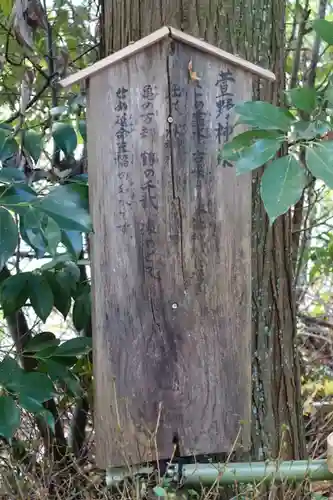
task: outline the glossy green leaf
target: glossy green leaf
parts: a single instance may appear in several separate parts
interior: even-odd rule
[[[44,213],[37,209],[32,206],[28,206],[24,214],[20,218],[20,231],[21,235],[25,242],[29,245],[35,250],[37,258],[42,257],[45,253],[47,249],[47,242],[43,235],[42,228],[42,224],[43,220],[46,216]]]
[[[38,207],[46,213],[56,221],[61,229],[72,231],[78,231],[87,232],[91,231],[91,221],[88,208],[88,194],[87,187],[79,184],[66,184],[55,188],[39,202]]]
[[[60,344],[60,340],[55,337],[54,333],[50,332],[43,332],[36,334],[26,345],[23,352],[34,352],[43,350],[46,348],[50,347],[57,346]]]
[[[322,180],[326,183],[329,188],[333,189],[333,141],[322,141],[316,144],[312,147],[308,147],[306,151],[306,163],[308,168],[314,177]]]
[[[279,132],[275,131],[263,130],[259,130],[253,129],[237,135],[229,142],[224,145],[220,152],[220,157],[225,160],[234,161],[240,158],[242,151],[251,146],[255,142],[259,139],[268,139],[275,140],[281,142],[287,138]]]
[[[9,132],[7,130],[0,128],[0,154],[1,156],[1,152],[5,144],[5,142],[8,136]]]
[[[300,110],[308,113],[312,112],[316,106],[317,102],[317,96],[315,88],[305,87],[299,87],[289,90],[287,94],[291,102],[291,104]]]
[[[58,148],[63,151],[66,156],[72,155],[77,147],[77,138],[76,133],[72,125],[68,123],[60,122],[54,122],[52,129],[52,135],[55,143]]]
[[[291,126],[295,120],[292,114],[286,110],[275,106],[267,102],[257,101],[249,101],[235,105],[234,112],[239,115],[239,122],[241,123],[250,125],[255,128],[267,130],[280,130],[285,132],[289,131]]]
[[[43,138],[42,135],[33,129],[28,129],[30,130],[25,131],[23,137],[23,146],[24,148],[32,158],[35,163],[37,163],[40,157],[42,150],[42,142]]]
[[[300,198],[306,183],[305,171],[301,167],[298,161],[291,156],[283,156],[270,163],[266,168],[262,177],[260,189],[262,199],[271,224],[280,215],[284,213],[297,202]]]
[[[83,139],[85,143],[87,139],[87,132],[86,121],[84,120],[79,120],[78,123],[78,129]]]
[[[18,391],[21,397],[28,397],[38,402],[42,403],[50,399],[56,395],[56,392],[52,382],[46,374],[39,372],[23,372],[24,374],[22,378],[20,386]]]
[[[36,192],[29,186],[25,183],[20,183],[18,182],[11,186],[0,186],[0,205],[4,206],[17,213],[21,214],[21,215],[25,213],[30,203],[36,201],[37,197]]]
[[[53,294],[54,300],[54,306],[63,316],[65,320],[70,310],[71,304],[71,289],[65,286],[58,278],[57,273],[51,272],[45,272],[44,274],[51,288]]]
[[[295,134],[295,138],[298,139],[310,140],[317,137],[320,137],[326,133],[330,130],[329,124],[318,120],[312,121],[314,122],[300,120],[300,121],[295,123],[293,127],[293,133]]]
[[[29,290],[28,281],[31,273],[23,272],[12,276],[6,279],[2,284],[0,291],[0,296],[1,304],[3,308],[4,316],[7,317],[12,314],[19,310],[26,302],[29,295]]]
[[[16,156],[19,152],[19,146],[16,140],[12,137],[7,135],[7,136],[3,145],[0,151],[0,160],[2,163],[4,167],[13,167],[17,166],[17,160]]]
[[[73,312],[73,324],[77,331],[83,330],[91,319],[91,300],[90,291],[86,290],[76,298],[74,303]]]
[[[26,178],[24,172],[22,171],[17,168],[5,167],[0,170],[0,182],[5,183],[21,182],[23,181],[24,182]]]
[[[43,227],[43,235],[45,239],[47,242],[47,247],[51,255],[55,255],[59,244],[61,241],[61,231],[58,224],[50,217],[47,217],[45,226],[44,224]]]
[[[65,262],[62,267],[57,273],[57,280],[63,287],[73,291],[76,290],[78,283],[80,279],[80,270],[77,264],[73,262]]]
[[[6,356],[0,363],[0,386],[7,388],[10,384],[14,382],[18,383],[21,379],[23,371],[19,365],[16,360],[8,356]]]
[[[55,358],[58,356],[64,357],[71,356],[77,356],[86,354],[90,351],[92,346],[92,342],[90,338],[84,337],[76,337],[65,342],[60,345],[56,350],[53,356]]]
[[[167,498],[168,495],[166,491],[163,487],[159,486],[155,486],[153,489],[154,494],[158,497],[163,497]]]
[[[11,439],[13,435],[19,427],[20,423],[20,411],[12,397],[3,395],[0,395],[0,435],[8,439]]]
[[[61,241],[73,258],[76,261],[82,251],[83,247],[82,242],[82,236],[81,232],[77,231],[66,231],[62,230],[61,233]]]
[[[245,148],[242,152],[239,159],[235,163],[237,174],[248,172],[257,168],[261,166],[274,157],[277,152],[281,146],[281,142],[274,139],[258,139],[253,145],[248,148]]]
[[[38,401],[23,393],[19,395],[19,403],[21,407],[25,409],[25,410],[34,414],[38,414],[44,410],[44,408],[43,404],[39,401]]]
[[[2,269],[10,257],[14,254],[16,247],[18,243],[18,231],[17,226],[12,216],[9,211],[4,208],[0,207],[0,270]]]
[[[321,39],[330,45],[333,45],[333,22],[330,22],[324,19],[318,19],[313,21],[312,26],[314,30],[319,36]]]
[[[46,321],[52,310],[54,304],[54,300],[51,288],[49,284],[43,275],[35,274],[31,274],[29,278],[29,295],[32,306],[37,316],[44,322]]]

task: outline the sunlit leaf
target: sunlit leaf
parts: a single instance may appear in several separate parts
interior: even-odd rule
[[[312,112],[316,106],[317,102],[317,94],[315,89],[310,87],[299,87],[289,90],[287,93],[292,105],[299,109],[308,113]]]
[[[229,142],[223,145],[223,147],[220,152],[220,157],[225,160],[234,161],[240,158],[242,151],[251,146],[255,142],[259,139],[268,139],[280,141],[282,142],[285,138],[284,135],[276,131],[253,129],[237,135]]]
[[[88,194],[87,187],[79,184],[68,184],[56,187],[40,201],[38,207],[46,213],[56,221],[61,229],[72,231],[76,231],[89,232],[91,229],[91,221],[88,209]]]
[[[237,174],[248,172],[261,166],[269,160],[273,158],[278,150],[281,146],[281,142],[273,139],[260,139],[251,146],[249,148],[245,148],[240,155],[240,157],[235,163]]]
[[[280,215],[284,213],[299,200],[306,183],[306,178],[304,170],[296,159],[291,156],[283,156],[270,163],[266,168],[261,179],[260,191],[263,202],[271,223]]]
[[[233,111],[239,116],[239,122],[250,125],[255,128],[267,130],[279,130],[287,132],[290,128],[295,119],[292,114],[283,108],[279,108],[267,102],[257,101],[247,101],[247,102],[236,104]]]
[[[315,31],[319,36],[320,38],[330,45],[333,45],[333,22],[330,22],[324,19],[317,19],[313,21],[312,26]]]
[[[313,176],[324,181],[329,188],[333,189],[333,141],[322,141],[306,149],[306,161],[308,169],[310,170]]]

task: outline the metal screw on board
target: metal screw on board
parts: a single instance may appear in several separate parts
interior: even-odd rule
[[[167,119],[168,123],[173,123],[173,119],[172,116],[169,116]]]
[[[172,305],[172,309],[174,309],[174,310],[178,308],[178,304],[177,303],[173,303]]]

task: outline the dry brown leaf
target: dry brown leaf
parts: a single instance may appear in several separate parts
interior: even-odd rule
[[[25,12],[26,19],[28,24],[31,28],[35,30],[39,27],[47,31],[48,25],[47,16],[43,7],[40,0],[28,0],[27,5]]]
[[[24,74],[24,77],[21,84],[20,110],[22,115],[24,114],[28,104],[31,98],[33,82],[34,82],[34,72],[31,68],[27,68]]]
[[[66,76],[69,62],[69,53],[67,49],[63,48],[62,48],[59,55],[55,58],[55,70],[62,78]]]
[[[189,77],[191,81],[199,81],[200,79],[195,71],[193,71],[193,68],[192,59],[191,59],[188,64],[188,67]]]
[[[25,13],[28,7],[29,0],[15,0],[12,11],[11,15],[13,26],[13,28],[17,41],[31,50],[33,50],[33,30],[31,26],[27,22]]]

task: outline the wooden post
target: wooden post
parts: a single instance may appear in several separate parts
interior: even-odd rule
[[[92,248],[95,402],[95,421],[98,462],[101,467],[139,463],[173,456],[173,436],[179,436],[181,455],[228,452],[236,443],[248,448],[251,398],[251,175],[237,177],[232,164],[218,164],[218,151],[231,136],[236,117],[232,109],[236,101],[252,99],[252,76],[249,71],[218,56],[203,49],[202,42],[182,34],[159,39],[90,77],[87,123],[88,131],[88,161],[91,210],[94,230]]]

